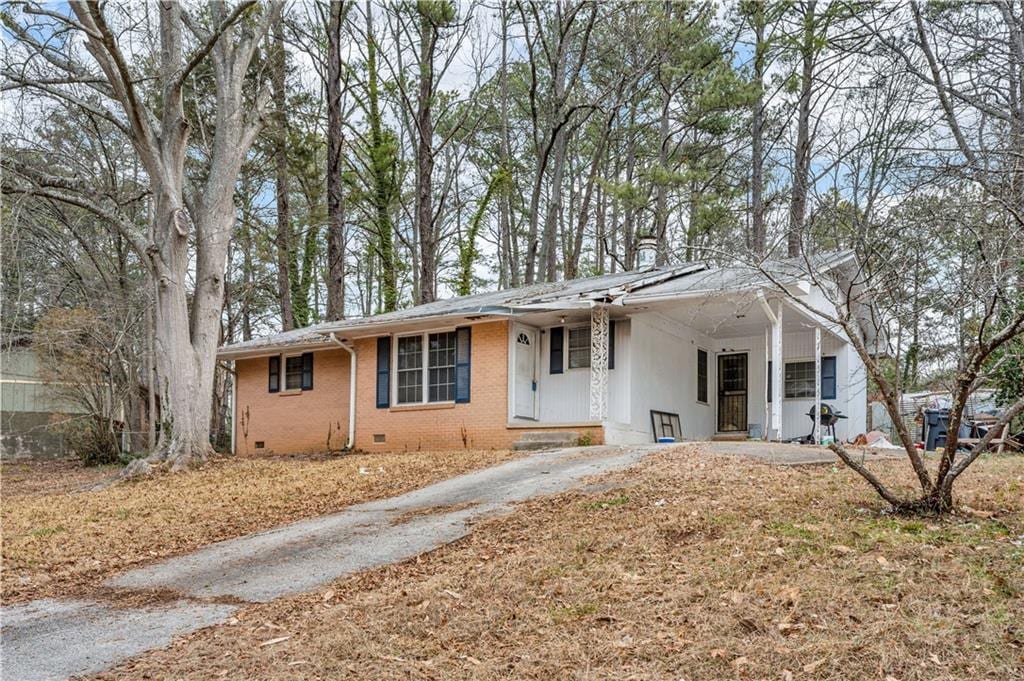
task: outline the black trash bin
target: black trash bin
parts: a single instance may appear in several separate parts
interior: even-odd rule
[[[944,447],[946,441],[949,416],[949,409],[924,409],[923,439],[926,451],[934,451],[939,447]]]
[[[925,409],[924,413],[923,438],[926,451],[933,451],[940,447],[945,447],[948,434],[949,409]],[[959,438],[971,437],[971,427],[963,422],[960,427]]]

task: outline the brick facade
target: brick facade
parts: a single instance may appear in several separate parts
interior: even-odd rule
[[[509,350],[508,321],[497,321],[472,325],[470,402],[457,404],[446,403],[376,408],[376,338],[357,339],[354,346],[357,355],[355,448],[367,451],[395,451],[451,449],[508,449],[520,436],[524,429],[508,427],[508,384]],[[236,433],[236,450],[239,454],[252,453],[254,441],[263,440],[266,444],[265,453],[288,453],[327,450],[327,433],[331,433],[332,448],[343,445],[347,436],[349,362],[347,354],[340,349],[315,352],[314,369],[314,390],[292,395],[269,393],[267,389],[268,359],[237,360],[238,378],[239,429]],[[599,427],[557,428],[589,435],[595,444],[602,442],[603,430]],[[248,437],[242,435],[244,411],[249,408]],[[529,430],[552,429],[539,424]]]
[[[342,449],[346,444],[348,433],[350,360],[346,350],[314,351],[314,377],[313,390],[268,392],[269,357],[237,360],[235,364],[237,375],[237,416],[235,450],[237,454],[308,453]],[[264,448],[256,449],[256,442],[264,442]]]
[[[484,449],[509,447],[514,438],[507,428],[508,398],[508,338],[507,321],[473,325],[471,340],[471,374],[469,403],[377,408],[375,399],[376,363],[376,339],[361,339],[356,341],[356,350],[359,358],[357,376],[356,447],[369,451],[417,450],[464,448]],[[384,443],[374,442],[374,434],[384,436]]]

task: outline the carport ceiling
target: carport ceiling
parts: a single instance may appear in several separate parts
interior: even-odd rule
[[[763,335],[770,322],[755,294],[744,295],[721,296],[659,304],[651,307],[672,319],[714,338],[733,338]],[[788,304],[783,311],[783,332],[790,333],[812,329],[816,324],[808,315]]]

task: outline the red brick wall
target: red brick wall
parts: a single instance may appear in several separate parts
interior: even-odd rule
[[[448,449],[467,447],[475,449],[506,448],[519,436],[507,429],[508,400],[507,389],[508,361],[508,338],[507,321],[472,325],[471,346],[471,383],[469,403],[385,408],[376,408],[376,338],[356,340],[357,361],[356,446],[369,451]],[[374,444],[374,434],[383,434],[386,442]]]
[[[357,339],[354,346],[357,354],[356,423],[355,444],[358,449],[370,451],[509,448],[525,430],[508,428],[508,322],[500,321],[472,325],[471,348],[471,395],[469,403],[376,408],[376,338]],[[347,436],[349,359],[344,350],[316,351],[314,359],[314,390],[291,394],[267,392],[268,357],[236,361],[238,412],[236,450],[238,454],[323,452],[328,449],[328,432],[332,450],[344,446]],[[564,429],[590,435],[594,444],[603,443],[603,431],[600,427]],[[265,441],[265,448],[259,451],[254,448],[255,441]],[[374,434],[384,434],[384,442],[374,442]],[[539,424],[526,430],[553,429]]]
[[[306,391],[268,393],[268,357],[240,360],[235,363],[237,375],[237,416],[235,448],[237,454],[307,453],[342,449],[346,444],[348,433],[350,359],[346,350],[320,350],[314,353],[313,389]],[[255,449],[256,441],[264,441],[264,449]]]

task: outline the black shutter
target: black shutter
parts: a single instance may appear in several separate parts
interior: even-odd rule
[[[471,327],[457,327],[456,332],[455,400],[456,403],[468,403],[470,399],[471,371]]]
[[[280,356],[271,356],[268,363],[269,368],[268,391],[272,393],[280,392]]]
[[[563,373],[564,337],[564,327],[554,327],[550,329],[550,359],[549,374],[559,374]]]
[[[615,368],[615,338],[616,320],[609,320],[608,355],[608,369],[611,370]]]
[[[697,401],[706,404],[708,403],[708,387],[709,383],[708,368],[708,352],[699,348],[697,350]]]
[[[821,389],[822,399],[836,399],[837,378],[836,363],[836,357],[832,356],[822,357],[821,364]]]
[[[301,390],[313,390],[313,352],[302,354],[302,377]]]
[[[773,365],[770,359],[767,364],[768,369],[767,374],[767,402],[771,403],[773,400],[773,393],[772,389],[773,379],[773,371],[772,369]]]
[[[377,408],[388,408],[390,405],[390,370],[391,338],[388,336],[378,337],[377,344],[377,371],[376,404]]]

